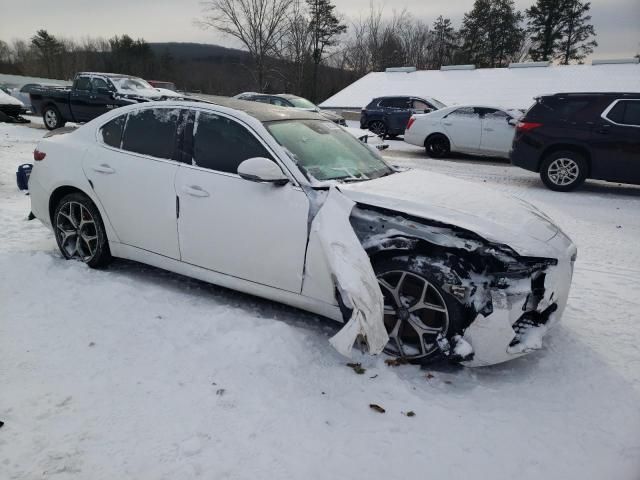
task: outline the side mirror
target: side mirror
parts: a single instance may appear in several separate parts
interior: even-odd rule
[[[289,180],[284,174],[279,166],[273,160],[263,157],[254,157],[241,162],[237,170],[239,176],[246,180],[257,182],[272,183],[276,185],[285,185]]]
[[[516,126],[518,122],[518,120],[512,117],[507,117],[507,123],[512,126]]]

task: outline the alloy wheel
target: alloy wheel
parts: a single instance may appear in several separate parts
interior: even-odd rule
[[[559,186],[566,186],[572,184],[579,178],[580,170],[576,161],[570,158],[557,158],[549,166],[547,172],[550,181]]]
[[[449,328],[449,311],[440,291],[425,278],[409,272],[400,270],[386,272],[378,276],[378,280],[384,299],[384,321],[390,340],[385,349],[385,353],[410,360],[415,360],[428,357],[435,353],[438,349],[437,337],[446,336]]]
[[[369,126],[369,130],[373,132],[375,134],[379,136],[381,136],[385,135],[386,131],[386,127],[383,121],[373,121]]]
[[[68,201],[58,211],[56,222],[56,235],[58,238],[60,247],[68,258],[78,258],[84,262],[88,262],[95,256],[98,244],[98,235],[95,220],[87,208],[79,202],[73,201]]]
[[[448,145],[447,140],[443,137],[438,136],[433,138],[428,142],[428,146],[427,148],[430,155],[437,158],[441,157],[447,154],[448,150]]]
[[[58,123],[58,120],[57,115],[55,111],[51,109],[50,109],[45,112],[44,119],[47,126],[51,129],[55,128]]]

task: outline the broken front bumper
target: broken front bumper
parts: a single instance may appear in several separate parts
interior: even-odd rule
[[[508,288],[490,290],[493,309],[492,313],[486,316],[480,315],[465,329],[463,337],[473,348],[473,358],[462,363],[467,366],[483,366],[505,362],[536,350],[542,348],[542,340],[550,328],[558,322],[563,313],[567,303],[577,251],[576,246],[561,231],[549,242],[556,252],[557,265],[547,267],[544,273],[544,290],[532,303],[534,281],[530,278],[514,282]]]

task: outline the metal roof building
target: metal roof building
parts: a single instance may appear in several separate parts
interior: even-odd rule
[[[479,103],[514,108],[528,108],[538,95],[562,92],[592,92],[611,91],[640,92],[640,66],[638,59],[594,60],[590,65],[551,65],[545,62],[511,64],[508,68],[476,68],[472,65],[444,67],[440,70],[417,71],[413,68],[400,68],[370,73],[321,103],[322,108],[347,109],[360,109],[376,97],[394,95],[410,95],[424,97],[433,97],[449,105]]]

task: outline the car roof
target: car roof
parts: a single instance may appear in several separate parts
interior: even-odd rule
[[[568,92],[540,95],[540,97],[565,97],[569,96],[580,97],[587,97],[591,96],[595,97],[610,96],[622,96],[634,98],[640,98],[640,92]]]
[[[216,105],[241,111],[253,117],[262,122],[278,120],[303,119],[326,120],[325,118],[313,112],[277,106],[258,102],[242,100],[236,98],[208,95],[191,95],[186,98],[192,98],[203,103],[207,103]],[[192,106],[199,106],[194,101]],[[193,102],[184,102],[188,104]]]
[[[96,75],[103,76],[111,78],[142,78],[134,75],[120,74],[116,73],[98,72],[79,72],[75,75],[77,76],[84,75]]]

